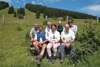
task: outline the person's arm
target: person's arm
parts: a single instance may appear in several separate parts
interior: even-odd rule
[[[78,28],[76,24],[76,31],[75,36],[77,34]]]
[[[61,36],[62,43],[65,43],[65,39],[64,34],[62,31]]]
[[[60,40],[60,33],[58,32],[57,38],[57,42],[61,41]]]
[[[43,35],[43,41],[39,43],[41,44],[44,44],[48,42],[48,40],[46,38],[46,33],[44,31],[42,35]]]
[[[70,33],[70,34],[73,40],[75,39],[75,34],[72,30]]]
[[[32,28],[30,32],[30,35],[31,41],[37,41],[37,35],[38,34],[34,33],[34,28]]]
[[[75,39],[75,33],[72,31],[70,31],[70,38],[69,42],[73,42]]]
[[[78,31],[77,25],[74,25],[74,33],[77,34],[77,29]]]
[[[32,42],[34,36],[33,35],[33,27],[30,31],[30,36]]]
[[[49,42],[52,42],[51,33],[52,32],[49,32],[46,40]]]
[[[41,44],[45,44],[49,41],[47,40],[46,40],[42,42],[38,42]]]
[[[47,40],[48,38],[48,31],[46,26],[45,31],[45,36]]]
[[[47,32],[47,27],[45,27],[45,32]]]
[[[57,43],[59,43],[60,39],[60,33],[58,32],[55,33],[56,39],[54,41]]]

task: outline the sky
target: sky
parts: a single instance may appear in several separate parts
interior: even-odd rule
[[[96,16],[99,16],[100,18],[100,0],[0,0],[0,1],[4,1],[8,2],[10,6],[12,5],[16,8],[24,7],[26,3],[38,4],[50,7],[62,9],[76,11],[89,14]]]

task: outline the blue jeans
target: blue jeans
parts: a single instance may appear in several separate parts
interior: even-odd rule
[[[65,48],[64,44],[61,43],[61,44],[58,49],[58,53],[61,60],[62,59],[63,61],[65,54]]]
[[[59,58],[60,57],[63,61],[65,54],[67,55],[70,54],[72,47],[67,48],[66,46],[66,49],[63,43],[62,42],[58,49]]]

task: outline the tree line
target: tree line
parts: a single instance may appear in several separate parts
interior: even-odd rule
[[[14,14],[14,17],[23,18],[24,18],[25,14],[25,9],[27,9],[32,12],[35,12],[36,14],[36,18],[40,18],[40,15],[43,14],[44,19],[46,15],[47,16],[51,18],[63,17],[64,21],[66,18],[66,16],[70,16],[77,19],[96,19],[96,16],[94,16],[87,14],[73,11],[66,10],[62,9],[52,8],[40,5],[35,5],[37,4],[33,5],[35,4],[29,4],[31,3],[26,4],[25,8],[20,8],[16,9],[12,6],[9,6],[8,3],[1,1],[0,4],[0,10],[5,8],[9,7],[8,14]]]
[[[25,9],[23,8],[19,8],[15,10],[13,6],[11,6],[10,8],[9,6],[8,13],[9,14],[13,14],[14,17],[18,17],[19,19],[23,19],[25,15]]]
[[[9,7],[8,3],[1,1],[0,2],[0,10],[5,8]]]
[[[96,16],[93,16],[91,15],[78,12],[65,10],[62,9],[52,8],[40,5],[26,4],[26,9],[30,10],[31,12],[35,12],[38,19],[41,13],[45,16],[52,17],[63,17],[65,20],[66,16],[70,16],[74,18],[83,19],[91,19],[89,18],[94,19],[96,19]]]

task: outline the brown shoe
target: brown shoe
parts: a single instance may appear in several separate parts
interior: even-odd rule
[[[61,65],[63,62],[63,60],[60,60]]]

